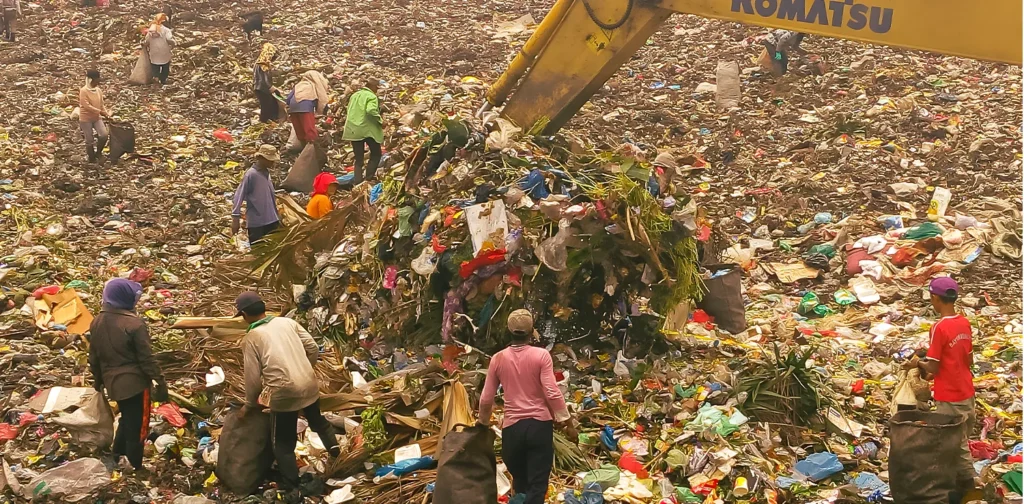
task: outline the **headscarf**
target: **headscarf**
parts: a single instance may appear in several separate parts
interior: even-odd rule
[[[105,284],[102,295],[102,300],[103,304],[109,305],[114,308],[125,310],[133,310],[142,293],[142,285],[136,282],[121,278],[115,278],[110,280]]]
[[[294,100],[297,102],[308,100],[317,100],[317,108],[322,111],[328,104],[329,100],[329,84],[327,79],[320,71],[310,70],[302,74],[301,80],[296,85],[294,89]]]
[[[313,190],[312,195],[321,194],[328,194],[328,187],[332,184],[338,184],[337,178],[333,174],[326,172],[320,172],[315,178],[313,182]]]
[[[269,42],[263,44],[261,51],[256,62],[259,65],[266,71],[270,71],[270,66],[277,50],[275,46]]]

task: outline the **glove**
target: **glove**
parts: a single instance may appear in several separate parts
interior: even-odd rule
[[[152,399],[157,402],[167,402],[169,395],[168,388],[166,382],[159,382],[153,394]]]

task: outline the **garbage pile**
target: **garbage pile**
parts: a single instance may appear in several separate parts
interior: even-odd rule
[[[266,3],[176,3],[169,23],[179,41],[169,83],[163,89],[125,85],[139,49],[137,27],[154,15],[155,5],[126,1],[101,9],[27,2],[18,44],[4,44],[0,77],[13,91],[0,96],[0,240],[0,370],[1,499],[121,502],[242,502],[216,476],[220,436],[241,389],[240,324],[229,304],[239,290],[260,287],[273,306],[303,321],[323,343],[319,365],[324,410],[344,433],[342,458],[329,460],[315,434],[300,424],[305,491],[328,502],[420,502],[434,489],[437,440],[456,423],[470,423],[490,352],[507,342],[500,322],[511,308],[534,310],[570,407],[583,426],[578,441],[559,437],[550,502],[812,502],[885,499],[890,493],[888,421],[895,406],[927,401],[927,384],[902,373],[899,363],[926,344],[935,317],[920,293],[934,275],[954,275],[964,288],[959,306],[974,326],[978,426],[970,442],[985,502],[1018,502],[1021,494],[1020,68],[809,36],[786,76],[775,77],[756,63],[764,29],[677,15],[555,137],[534,137],[495,117],[473,118],[486,90],[551,2],[380,3],[338,4],[300,0],[283,9]],[[324,71],[338,95],[360,77],[382,80],[387,157],[373,184],[344,191],[335,211],[315,222],[300,215],[305,194],[288,195],[288,230],[267,248],[248,252],[228,231],[231,193],[260,143],[285,146],[289,126],[258,124],[250,70],[262,39],[281,49],[276,82],[284,90],[307,68]],[[96,451],[108,433],[89,429],[101,413],[87,380],[85,328],[98,308],[102,282],[123,275],[146,286],[140,305],[171,388],[171,402],[154,405],[145,474],[129,474]],[[104,74],[104,92],[120,122],[134,125],[136,147],[115,166],[87,165],[73,111],[84,71],[93,65]],[[352,150],[341,140],[342,106],[324,117],[326,169],[346,178]],[[238,16],[256,8],[267,12],[262,38],[250,43]],[[274,502],[275,487],[266,483],[248,501]],[[499,469],[496,485],[504,499],[510,493],[507,472]],[[291,152],[272,176],[278,184],[295,159]]]

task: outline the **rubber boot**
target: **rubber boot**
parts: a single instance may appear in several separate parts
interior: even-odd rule
[[[102,156],[103,150],[107,143],[107,139],[103,138],[98,139],[95,154],[95,158],[102,161]]]
[[[91,146],[86,145],[87,158],[89,163],[92,163],[96,161],[96,153],[95,149]]]

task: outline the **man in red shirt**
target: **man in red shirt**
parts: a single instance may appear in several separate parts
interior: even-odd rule
[[[930,333],[930,344],[925,358],[919,361],[915,358],[912,363],[921,369],[924,376],[930,376],[934,378],[933,394],[937,413],[965,418],[960,458],[958,462],[957,479],[958,485],[964,492],[973,488],[976,474],[969,448],[968,441],[976,421],[973,378],[971,368],[974,364],[973,353],[972,328],[968,320],[955,311],[955,302],[959,293],[958,283],[950,277],[940,277],[932,280],[929,286],[931,304],[941,318],[932,326]]]

